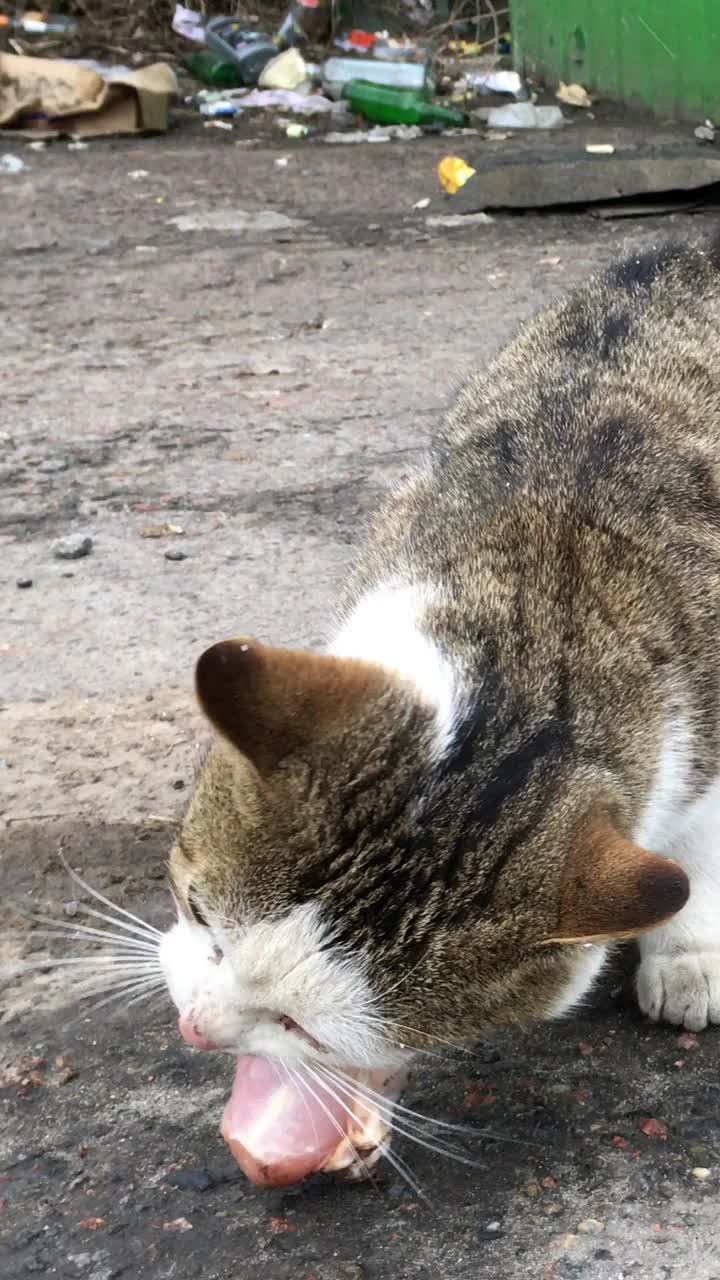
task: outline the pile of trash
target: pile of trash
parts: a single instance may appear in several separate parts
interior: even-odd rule
[[[438,51],[426,37],[392,37],[385,31],[350,30],[335,35],[331,0],[295,0],[279,30],[271,37],[236,19],[221,16],[205,21],[201,13],[177,3],[172,29],[196,47],[182,59],[189,73],[206,87],[187,97],[214,127],[232,128],[231,119],[258,108],[304,117],[321,116],[348,124],[359,115],[376,128],[363,135],[356,132],[352,140],[408,139],[429,131],[478,130],[479,124],[493,129],[558,128],[565,121],[560,106],[538,106],[518,72],[497,66],[498,48],[489,56],[484,45],[454,40]],[[310,127],[293,121],[286,125],[288,137],[305,137]],[[331,41],[343,53],[312,57],[312,50]],[[577,99],[564,99],[579,107],[583,88],[570,85]],[[496,97],[496,105],[478,107],[478,98]],[[326,140],[351,140],[334,132]],[[504,37],[504,51],[510,52],[509,37]]]
[[[339,30],[335,0],[291,0],[291,7],[273,35],[265,34],[248,19],[206,15],[177,2],[172,20],[173,33],[186,47],[179,60],[200,87],[184,99],[204,116],[207,128],[233,129],[233,118],[257,111],[271,113],[291,138],[304,138],[324,116],[323,131],[326,142],[407,140],[433,132],[559,128],[566,120],[559,105],[539,105],[519,74],[501,63],[510,51],[510,38],[497,33],[491,44],[453,39],[439,43],[438,31],[392,37],[387,31]],[[78,138],[114,133],[163,131],[167,127],[169,107],[178,91],[176,75],[166,62],[139,67],[143,57],[133,54],[131,66],[109,66],[88,59],[48,57],[47,37],[72,37],[79,25],[73,17],[17,9],[13,17],[0,17],[0,43],[13,52],[0,52],[0,129],[37,137],[68,135]],[[561,85],[555,97],[575,109],[592,105],[581,85]],[[372,128],[357,129],[359,118]]]

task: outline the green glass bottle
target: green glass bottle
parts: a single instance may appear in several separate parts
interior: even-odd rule
[[[239,88],[246,85],[241,68],[234,64],[221,60],[215,55],[206,51],[199,51],[188,54],[183,57],[183,63],[195,79],[206,85],[221,89]]]
[[[439,105],[428,99],[421,91],[387,86],[361,80],[353,80],[346,85],[343,94],[354,112],[364,115],[368,120],[382,124],[404,124],[425,126],[435,124],[442,124],[448,127],[463,127],[467,122],[466,116],[460,111]]]

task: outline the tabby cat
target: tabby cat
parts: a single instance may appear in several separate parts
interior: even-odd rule
[[[316,1074],[319,1106],[331,1096],[330,1080],[351,1082],[361,1071],[400,1070],[415,1050],[467,1040],[502,1026],[558,1016],[588,992],[614,940],[639,937],[638,1000],[646,1015],[697,1031],[720,1019],[720,855],[713,854],[720,811],[720,244],[664,247],[622,260],[531,322],[495,360],[462,388],[418,472],[386,501],[370,528],[327,652],[314,654],[269,647],[250,639],[221,641],[200,658],[196,675],[199,701],[217,734],[170,861],[179,918],[160,948],[166,978],[189,1042]],[[262,1107],[262,1087],[245,1106]]]

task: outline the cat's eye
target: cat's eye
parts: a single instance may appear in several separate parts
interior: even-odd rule
[[[205,928],[209,928],[209,923],[199,906],[196,898],[192,890],[188,890],[187,897],[187,901],[190,912],[196,923]]]

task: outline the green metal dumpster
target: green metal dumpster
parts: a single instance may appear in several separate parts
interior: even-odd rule
[[[511,0],[511,23],[516,67],[530,76],[575,82],[629,107],[648,109],[662,118],[700,122],[707,117],[720,125],[720,0],[521,0]]]

